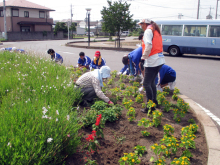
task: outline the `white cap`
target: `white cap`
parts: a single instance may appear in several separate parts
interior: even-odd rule
[[[0,51],[5,51],[5,48],[1,48]]]
[[[137,23],[139,25],[144,23],[148,24],[152,24],[151,23],[152,20],[148,18],[144,19],[141,20],[141,21]]]

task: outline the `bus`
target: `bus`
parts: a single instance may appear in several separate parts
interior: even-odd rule
[[[157,20],[159,21],[155,21],[161,29],[162,36],[163,40],[163,48],[164,52],[168,52],[170,56],[179,56],[183,54],[193,54],[216,55],[220,55],[220,20]]]

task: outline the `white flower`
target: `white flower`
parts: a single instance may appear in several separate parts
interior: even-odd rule
[[[42,113],[45,115],[48,110],[44,107],[41,109],[43,109]]]
[[[8,146],[10,146],[11,148],[11,143],[9,141],[7,145]]]
[[[56,109],[56,114],[59,115],[58,109],[57,111]]]
[[[57,79],[59,79],[58,74],[56,78]]]
[[[48,143],[52,142],[53,138],[48,138],[47,140],[47,144]]]
[[[48,116],[47,115],[43,115],[42,118],[48,118]]]
[[[51,120],[52,118],[53,117],[49,117],[47,118]]]
[[[70,118],[69,114],[68,116],[67,114],[67,120],[71,119]]]
[[[56,121],[58,121],[58,118],[56,118]]]
[[[78,111],[80,107],[78,105],[77,109]]]

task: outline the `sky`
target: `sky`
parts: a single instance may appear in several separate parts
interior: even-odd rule
[[[153,20],[170,19],[178,19],[178,15],[179,13],[183,15],[181,19],[196,19],[197,17],[198,0],[127,0],[127,3],[131,4],[130,9],[131,14],[133,14],[133,19],[137,19],[150,18]],[[71,18],[71,3],[72,5],[72,11],[73,15],[72,20],[81,20],[85,19],[86,15],[86,8],[91,8],[90,17],[91,21],[101,20],[101,13],[100,13],[104,6],[108,7],[107,0],[49,0],[27,0],[55,10],[57,11],[50,12],[50,17],[56,20],[68,19]],[[214,20],[215,19],[216,9],[216,4],[217,0],[200,0],[199,19],[206,19],[206,17],[211,10],[211,14]],[[218,11],[218,19],[220,19],[220,8]],[[220,0],[219,2],[219,9],[220,7]],[[118,0],[112,0],[113,2]],[[122,0],[123,3],[126,0]]]

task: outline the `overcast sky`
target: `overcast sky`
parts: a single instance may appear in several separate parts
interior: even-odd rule
[[[150,18],[154,20],[165,19],[178,19],[178,13],[182,13],[183,16],[182,19],[197,19],[197,12],[198,0],[127,0],[127,3],[131,4],[130,9],[131,14],[133,14],[133,19]],[[70,14],[71,4],[72,4],[73,17],[71,18],[74,20],[81,20],[85,19],[86,15],[86,8],[92,8],[90,17],[92,21],[100,20],[101,16],[100,12],[103,8],[103,6],[107,6],[107,0],[49,0],[27,0],[33,2],[46,7],[56,10],[57,11],[51,12],[51,17],[55,20],[59,20],[66,19],[70,18]],[[216,9],[216,4],[217,0],[200,0],[200,6],[199,19],[205,19],[207,15],[208,15],[210,11],[211,6],[211,14],[214,20],[215,19]],[[218,16],[220,20],[220,10],[218,10]],[[220,7],[220,0],[219,2],[219,9]],[[113,0],[111,1],[117,1]]]

